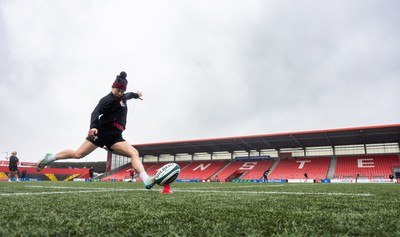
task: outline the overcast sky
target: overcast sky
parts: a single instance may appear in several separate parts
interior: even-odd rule
[[[400,79],[400,1],[394,0],[293,1],[281,0],[214,0],[148,1],[118,0],[0,0],[0,141],[1,161],[11,151],[16,150],[21,161],[37,161],[48,152],[54,153],[67,148],[77,148],[84,140],[89,128],[90,115],[100,98],[109,93],[116,75],[123,70],[128,74],[128,91],[143,91],[144,100],[129,100],[128,125],[123,137],[132,144],[290,132],[399,123]],[[83,160],[92,161],[106,161],[106,151],[99,149]]]

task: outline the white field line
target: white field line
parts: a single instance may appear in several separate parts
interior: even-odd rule
[[[75,187],[70,187],[48,186],[29,186],[27,187],[38,188],[65,189],[72,189],[72,191],[60,191],[38,192],[14,193],[1,193],[0,196],[11,196],[34,195],[51,195],[56,194],[79,193],[85,193],[108,192],[121,192],[144,191],[155,191],[159,192],[161,190],[159,189],[148,190],[144,189],[127,189],[105,188],[97,188]],[[373,196],[369,193],[329,193],[297,192],[288,192],[266,191],[233,191],[211,190],[200,190],[178,189],[174,189],[173,192],[190,193],[209,193],[232,194],[248,194],[271,195],[277,194],[280,195],[304,195],[327,196]]]
[[[216,193],[237,194],[269,194],[290,195],[308,195],[329,196],[372,196],[372,194],[368,193],[363,194],[351,193],[315,193],[309,192],[311,193],[301,192],[286,192],[266,191],[225,191],[199,190],[174,190],[174,192],[186,192],[191,193],[189,192],[196,193]]]
[[[106,192],[106,190],[84,190],[80,191],[62,191],[44,192],[36,192],[18,193],[1,193],[0,196],[16,196],[33,195],[48,195],[59,194],[76,193],[89,193],[102,192]]]
[[[285,185],[268,185],[264,186],[246,186],[230,187],[223,187],[225,186],[217,187],[212,187],[212,189],[231,189],[248,188],[252,188],[259,187],[266,188],[270,188],[283,186]],[[189,188],[181,189],[179,188],[173,190],[204,190],[204,187],[199,187],[201,188]]]

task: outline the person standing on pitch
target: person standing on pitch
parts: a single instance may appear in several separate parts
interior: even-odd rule
[[[268,174],[270,170],[268,169],[264,172],[263,176],[264,178],[264,182],[267,182],[268,184]]]
[[[136,170],[143,181],[146,189],[151,189],[155,184],[155,177],[147,174],[142,163],[139,158],[139,153],[132,145],[123,139],[122,132],[125,130],[127,118],[127,100],[134,99],[142,99],[142,93],[138,91],[137,93],[129,92],[125,93],[128,84],[126,72],[122,71],[116,78],[112,86],[111,92],[102,98],[91,114],[91,119],[90,128],[86,139],[77,150],[70,149],[58,152],[54,155],[49,153],[41,160],[36,165],[37,170],[40,171],[50,163],[57,160],[73,158],[80,159],[86,156],[99,147],[103,148],[104,147],[110,151],[119,155],[130,157],[132,166]]]
[[[129,172],[132,182],[134,180],[135,172],[135,170],[134,169],[130,169]]]
[[[18,176],[18,165],[19,159],[16,157],[17,153],[16,151],[13,151],[9,159],[9,175],[8,173],[9,180],[7,181],[11,182],[12,180],[12,176],[18,182],[20,182]]]
[[[89,170],[89,181],[92,181],[93,179],[94,171],[93,167],[90,167]]]
[[[25,168],[21,173],[21,180],[24,181],[26,180],[26,176],[27,172]]]

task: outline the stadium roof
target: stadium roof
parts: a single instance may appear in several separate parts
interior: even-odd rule
[[[348,145],[365,144],[396,143],[400,143],[400,124],[393,124],[389,125],[370,126],[360,127],[346,128],[282,133],[268,134],[217,138],[192,140],[176,141],[156,143],[141,144],[133,145],[139,152],[141,156],[150,155],[156,156],[164,154],[168,154],[173,155],[185,153],[192,154],[206,152],[208,153],[226,151],[232,152],[242,150],[250,151],[250,150],[273,149],[278,150],[288,148],[300,148],[311,147]]]

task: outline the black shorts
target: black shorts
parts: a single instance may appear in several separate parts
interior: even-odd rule
[[[118,142],[126,141],[122,138],[122,131],[119,130],[115,128],[111,128],[109,129],[98,129],[98,131],[97,135],[93,138],[87,137],[86,139],[95,145],[102,148],[102,147],[106,146],[108,150],[112,151],[111,150],[111,146]]]
[[[13,166],[9,166],[9,171],[17,171],[18,169],[17,165],[11,165]]]

